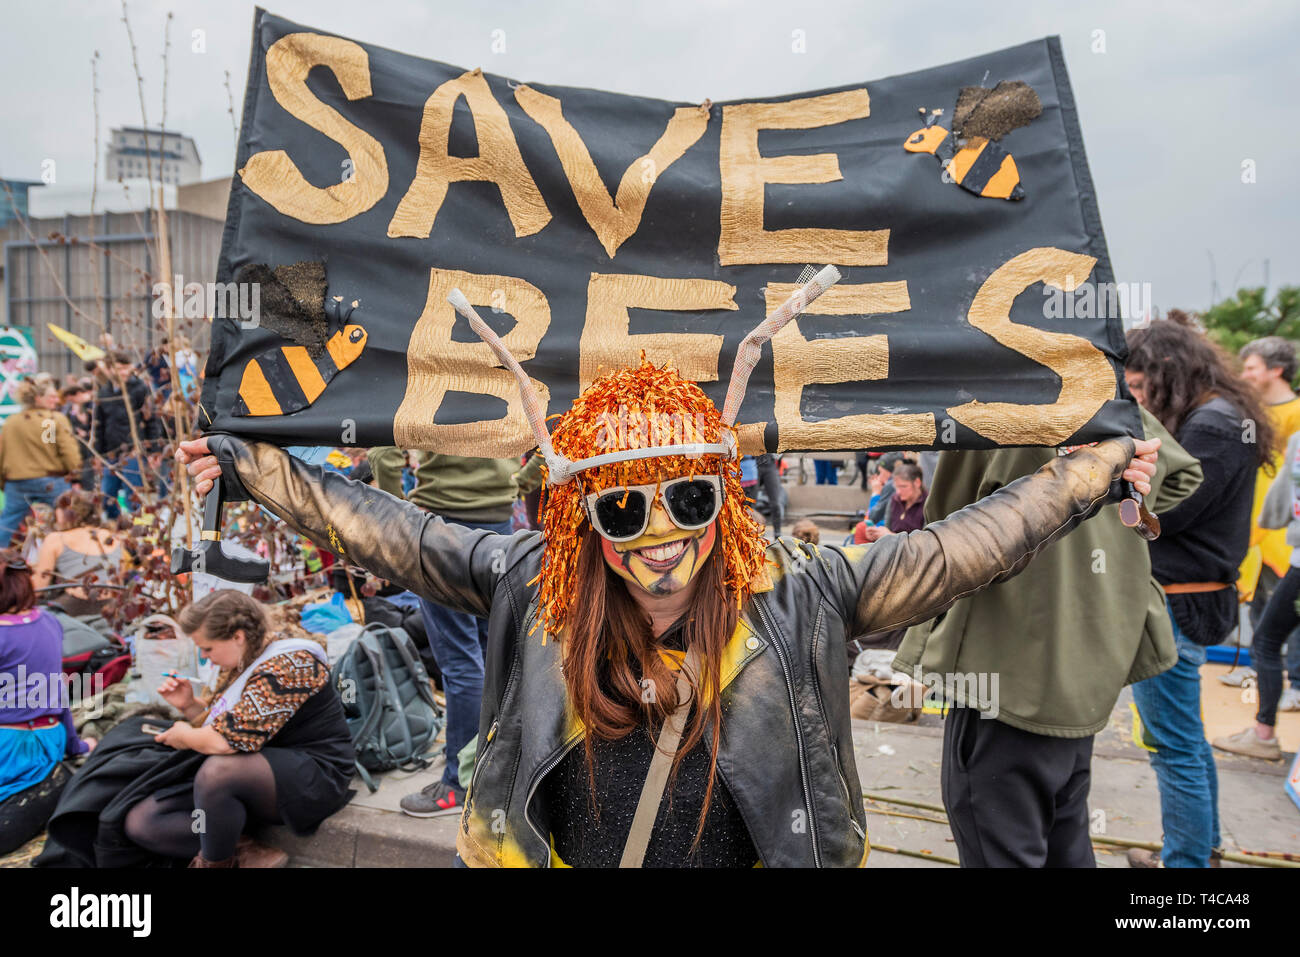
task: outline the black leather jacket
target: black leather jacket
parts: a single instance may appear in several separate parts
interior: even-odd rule
[[[768,547],[768,576],[749,602],[723,658],[723,725],[717,765],[765,866],[859,866],[869,851],[852,737],[845,669],[845,639],[906,626],[932,618],[959,598],[1018,572],[1046,544],[1061,536],[1103,503],[1134,452],[1132,439],[1117,439],[1079,450],[920,531],[884,537],[872,545],[817,548],[786,537]],[[217,435],[209,438],[232,498],[246,492],[312,541],[437,603],[490,619],[478,756],[458,835],[459,854],[470,866],[551,865],[548,810],[539,796],[540,781],[583,735],[568,705],[562,672],[564,643],[532,629],[543,541],[536,531],[505,536],[449,524],[386,493],[304,465],[274,446]]]

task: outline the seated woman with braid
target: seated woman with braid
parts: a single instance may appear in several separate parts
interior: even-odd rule
[[[171,676],[157,689],[185,717],[154,738],[160,744],[210,755],[199,764],[192,780],[167,786],[134,805],[125,817],[125,836],[148,851],[171,858],[192,858],[190,867],[273,867],[287,864],[286,854],[241,837],[246,827],[283,822],[297,832],[311,830],[346,802],[355,757],[340,699],[328,681],[329,671],[324,650],[312,640],[272,637],[262,605],[250,596],[231,590],[219,590],[182,610],[179,623],[204,656],[223,669],[210,703],[198,700],[188,679]],[[200,811],[204,827],[194,828]]]

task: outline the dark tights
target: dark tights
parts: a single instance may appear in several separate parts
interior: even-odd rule
[[[249,821],[260,823],[280,823],[274,777],[270,764],[262,754],[211,755],[201,765],[195,777],[192,796],[184,794],[159,799],[152,795],[133,807],[125,818],[126,835],[135,843],[156,854],[176,858],[191,858],[200,852],[207,861],[225,861],[234,855],[237,842]]]

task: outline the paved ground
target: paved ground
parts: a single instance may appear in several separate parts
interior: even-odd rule
[[[302,841],[280,830],[274,839],[291,852],[297,865],[314,866],[449,866],[454,846],[455,817],[416,821],[399,813],[400,796],[437,779],[439,768],[416,774],[384,775],[379,791],[371,796],[358,781],[359,793],[350,806],[330,820],[313,839]],[[1132,742],[1131,697],[1125,692],[1113,713],[1110,726],[1096,738],[1091,808],[1101,836],[1149,841],[1160,840],[1159,802],[1155,779],[1145,753]],[[1280,765],[1218,753],[1222,828],[1227,848],[1300,852],[1300,811],[1281,789],[1291,757]],[[940,805],[939,778],[942,726],[940,717],[926,714],[919,725],[905,726],[855,722],[855,747],[863,791],[890,799]],[[947,825],[917,818],[943,818],[942,812],[868,801],[869,832],[874,848],[868,867],[938,867],[950,865],[884,851],[886,846],[948,859],[957,856]],[[1238,730],[1249,721],[1249,703],[1211,678],[1227,666],[1208,666],[1206,670],[1207,721],[1223,730]],[[1098,864],[1102,867],[1127,867],[1122,848],[1098,847]],[[1284,744],[1300,744],[1300,714],[1287,714],[1282,732]]]
[[[397,805],[402,795],[438,780],[440,764],[418,774],[392,773],[379,777],[379,790],[371,795],[358,779],[356,798],[309,839],[296,838],[280,827],[264,836],[290,851],[295,866],[358,867],[451,866],[457,817],[418,820],[402,815]],[[1280,714],[1279,735],[1288,753],[1285,762],[1269,763],[1216,752],[1219,775],[1221,826],[1228,851],[1258,850],[1300,853],[1300,811],[1283,792],[1283,781],[1300,741],[1300,713]],[[1161,835],[1158,789],[1145,752],[1132,741],[1131,695],[1125,691],[1095,745],[1091,805],[1099,836],[1157,842]],[[919,725],[904,726],[855,722],[854,739],[863,791],[886,798],[940,806],[939,774],[942,722],[938,715],[924,715]],[[957,856],[943,812],[868,800],[868,826],[874,849],[868,867],[944,867],[939,859]],[[849,529],[852,513],[866,502],[861,489],[789,485],[791,522],[801,514],[812,514],[822,527],[824,542],[839,542]],[[1254,710],[1251,692],[1225,686],[1216,680],[1229,666],[1210,664],[1203,669],[1203,708],[1209,738],[1232,733],[1250,725]],[[1099,867],[1127,867],[1123,849],[1097,845]],[[23,866],[40,848],[39,840],[0,861],[0,866]],[[929,860],[886,851],[886,846],[929,856]]]
[[[312,839],[296,838],[283,828],[272,829],[265,837],[289,850],[296,866],[353,867],[451,866],[456,817],[418,820],[401,814],[397,804],[403,795],[438,779],[440,765],[416,774],[394,772],[378,777],[379,790],[371,795],[358,779],[357,794],[350,805],[326,822]],[[1113,712],[1110,726],[1096,738],[1091,807],[1102,836],[1149,841],[1160,840],[1159,802],[1155,779],[1145,753],[1132,742],[1131,696],[1126,691]],[[1219,774],[1222,829],[1227,848],[1300,853],[1300,811],[1281,789],[1294,754],[1277,764],[1220,753],[1216,753]],[[939,776],[942,724],[937,715],[924,715],[918,725],[904,726],[855,722],[854,738],[863,791],[889,799],[940,805]],[[868,800],[869,832],[874,848],[868,867],[940,867],[946,864],[888,852],[886,846],[926,854],[937,859],[957,856],[947,824],[916,818],[943,818],[942,812]],[[1206,665],[1204,710],[1211,736],[1246,727],[1254,710],[1248,696],[1213,679],[1228,666]],[[1300,742],[1300,712],[1281,715],[1280,732],[1284,746],[1294,749]],[[1102,867],[1126,867],[1123,850],[1098,846],[1098,864]],[[0,862],[0,866],[24,866],[40,849],[39,839]]]
[[[1110,726],[1095,739],[1090,807],[1101,836],[1158,842],[1161,835],[1159,800],[1155,777],[1145,753],[1132,742],[1131,696],[1126,690],[1112,715]],[[1221,828],[1227,850],[1267,850],[1300,853],[1300,811],[1282,791],[1285,772],[1294,756],[1281,763],[1271,763],[1215,752],[1219,776]],[[940,805],[939,779],[942,727],[939,718],[927,715],[920,727],[874,726],[859,724],[855,731],[858,766],[865,793]],[[869,833],[874,846],[889,845],[951,858],[957,856],[948,826],[888,815],[880,811],[942,817],[934,812],[869,802]],[[944,866],[894,854],[874,852],[867,866]],[[1098,845],[1097,859],[1099,867],[1127,867],[1123,849]],[[1221,686],[1215,681],[1206,683],[1209,698]],[[1235,731],[1246,725],[1248,714],[1230,728]],[[1286,716],[1300,727],[1300,713]],[[1292,733],[1290,742],[1300,742],[1300,733]]]

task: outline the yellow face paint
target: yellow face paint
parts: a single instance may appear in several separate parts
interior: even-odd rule
[[[702,528],[689,531],[678,528],[667,515],[657,496],[649,524],[644,535],[630,542],[614,543],[602,538],[602,552],[606,562],[620,577],[656,596],[670,595],[686,587],[702,567],[711,552],[717,537],[717,520]]]

